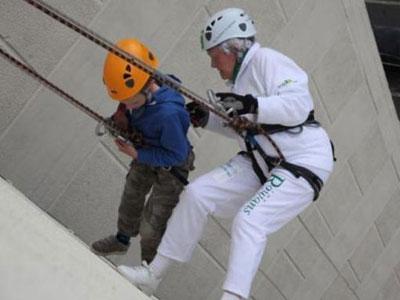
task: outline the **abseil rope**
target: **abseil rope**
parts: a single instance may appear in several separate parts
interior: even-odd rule
[[[131,132],[120,128],[112,121],[103,117],[89,108],[73,97],[43,77],[31,68],[26,65],[15,58],[0,48],[0,55],[8,61],[26,73],[60,96],[68,102],[76,107],[95,120],[100,124],[103,124],[108,131],[115,137],[121,137],[126,140],[130,141],[134,145],[144,145],[142,137],[140,133],[133,131]]]
[[[181,84],[175,80],[146,64],[139,59],[116,46],[104,38],[70,18],[66,16],[57,10],[40,0],[23,0],[44,13],[73,30],[106,50],[123,59],[129,63],[137,67],[147,73],[156,80],[174,89],[187,98],[199,104],[204,108],[220,117],[244,139],[245,135],[242,131],[249,129],[252,131],[262,135],[269,141],[277,153],[278,155],[274,164],[277,165],[285,159],[281,151],[277,145],[272,139],[266,130],[265,130],[258,124],[247,120],[247,119],[237,122],[233,122],[235,118],[232,118],[226,114],[218,110],[211,104],[197,94],[186,88]],[[239,124],[242,126],[233,126],[233,124]]]

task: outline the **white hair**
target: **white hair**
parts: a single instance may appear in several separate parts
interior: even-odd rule
[[[241,60],[249,48],[253,45],[255,41],[255,37],[251,37],[249,38],[235,38],[229,39],[221,43],[221,44],[217,46],[224,51],[226,53],[232,53],[236,54],[238,60]]]

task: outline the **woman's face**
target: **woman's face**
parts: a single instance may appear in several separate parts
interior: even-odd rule
[[[236,61],[236,56],[232,53],[227,53],[219,47],[215,47],[208,50],[207,51],[208,54],[211,60],[211,66],[212,68],[216,68],[219,72],[221,78],[225,80],[231,80],[233,76],[233,73]]]

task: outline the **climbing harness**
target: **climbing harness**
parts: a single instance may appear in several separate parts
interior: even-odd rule
[[[310,170],[304,167],[290,163],[285,160],[281,161],[277,161],[277,157],[268,156],[256,140],[253,134],[248,133],[245,139],[245,143],[247,151],[240,153],[247,155],[250,159],[254,170],[261,183],[264,184],[267,180],[267,179],[258,163],[254,154],[254,151],[257,151],[265,162],[267,166],[269,171],[278,166],[290,172],[297,178],[303,177],[310,185],[314,191],[314,202],[319,196],[319,194],[323,186],[323,181],[314,173]]]

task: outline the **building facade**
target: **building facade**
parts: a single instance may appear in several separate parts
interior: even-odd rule
[[[271,238],[252,289],[252,300],[325,299],[397,299],[400,290],[400,128],[378,53],[365,5],[362,0],[222,0],[218,1],[172,0],[159,1],[105,0],[83,0],[77,1],[45,0],[50,4],[111,41],[127,37],[137,37],[151,46],[161,59],[161,71],[176,74],[185,86],[204,96],[206,87],[221,91],[226,89],[210,66],[208,56],[200,50],[199,36],[202,25],[209,15],[224,7],[235,6],[245,9],[254,17],[258,31],[257,39],[262,44],[287,54],[308,72],[317,116],[335,143],[337,160],[335,170],[317,202]],[[40,207],[54,217],[87,244],[115,231],[117,209],[129,160],[117,152],[110,139],[95,137],[95,122],[4,60],[0,60],[0,173]],[[0,0],[0,46],[28,64],[47,78],[93,109],[106,116],[111,115],[117,104],[108,99],[102,83],[102,68],[106,52],[36,10],[21,0],[12,1]],[[156,295],[162,300],[200,299],[212,300],[219,299],[228,257],[230,221],[211,219],[190,263],[174,267],[162,284]],[[193,178],[222,163],[238,150],[235,142],[198,130],[191,129],[190,135],[197,157]],[[127,256],[110,258],[116,264],[139,264],[139,245],[135,240]]]

